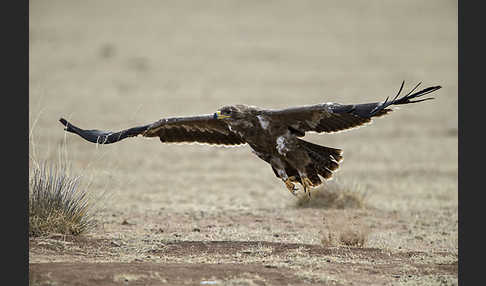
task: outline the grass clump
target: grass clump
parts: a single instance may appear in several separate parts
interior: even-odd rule
[[[341,209],[359,209],[365,207],[366,192],[363,187],[357,184],[346,184],[336,179],[329,181],[324,181],[322,186],[312,191],[310,199],[307,195],[300,196],[296,202],[296,207],[309,208]]]
[[[78,235],[85,232],[93,227],[95,223],[94,218],[94,202],[86,189],[80,189],[80,176],[72,176],[66,163],[54,164],[49,164],[45,161],[42,165],[34,164],[31,170],[31,175],[29,185],[29,236],[43,236],[54,233],[63,234]]]
[[[321,232],[321,244],[325,247],[341,246],[356,247],[363,247],[367,243],[370,229],[360,221],[356,221],[350,218],[340,217],[341,218],[336,218],[331,221],[324,218],[323,219],[325,229]]]

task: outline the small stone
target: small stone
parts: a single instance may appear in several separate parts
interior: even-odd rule
[[[111,245],[115,247],[119,247],[122,245],[120,243],[113,241],[112,240]]]

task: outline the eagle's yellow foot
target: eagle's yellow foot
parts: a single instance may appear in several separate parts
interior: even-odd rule
[[[303,177],[302,176],[301,181],[302,186],[303,184],[304,192],[308,194],[309,197],[311,197],[311,195],[310,190],[312,186],[313,188],[313,183],[311,181],[308,177]]]
[[[295,197],[296,193],[296,190],[298,190],[295,186],[294,182],[293,184],[291,178],[288,178],[288,179],[284,181],[287,188]]]
[[[288,177],[288,180],[294,183],[299,183],[300,182],[297,178],[296,176],[292,176]]]

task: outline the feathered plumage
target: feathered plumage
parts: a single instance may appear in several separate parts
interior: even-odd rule
[[[65,127],[66,131],[74,133],[91,142],[101,144],[108,144],[117,142],[129,137],[141,135],[147,137],[159,137],[162,143],[181,142],[196,142],[208,144],[231,145],[248,144],[258,157],[270,164],[276,176],[283,180],[289,190],[295,194],[295,183],[301,184],[310,196],[309,188],[322,183],[321,177],[325,179],[331,178],[334,171],[339,167],[339,163],[342,159],[342,150],[318,145],[303,140],[299,138],[305,136],[306,132],[329,133],[355,128],[371,121],[373,117],[380,117],[392,111],[391,106],[421,102],[432,98],[417,99],[437,90],[442,86],[432,86],[414,93],[420,83],[404,96],[399,97],[404,85],[404,81],[395,97],[390,101],[388,96],[385,101],[372,103],[343,105],[336,103],[327,103],[274,110],[261,109],[253,106],[241,105],[223,106],[216,113],[198,116],[165,118],[150,124],[131,128],[117,132],[113,132],[97,130],[84,130],[73,125],[63,118],[59,120]]]

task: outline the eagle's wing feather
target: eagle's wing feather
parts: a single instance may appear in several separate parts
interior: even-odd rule
[[[158,136],[162,142],[196,142],[210,144],[237,145],[246,143],[242,137],[231,131],[226,123],[222,120],[215,119],[213,115],[206,115],[190,117],[178,117],[162,119],[149,126],[149,127],[143,135],[147,137],[153,137]]]
[[[360,126],[371,121],[372,117],[378,117],[384,115],[393,110],[389,106],[394,105],[413,103],[431,99],[427,98],[418,100],[411,100],[440,89],[442,86],[435,86],[427,88],[415,93],[412,93],[420,83],[406,95],[400,98],[399,95],[403,88],[404,83],[402,82],[399,92],[392,100],[388,100],[389,98],[382,102],[359,104],[351,104],[345,105],[334,103],[327,103],[276,110],[266,110],[267,115],[287,125],[291,131],[295,133],[299,136],[304,136],[305,132],[312,131],[320,133],[325,132],[329,133],[336,132]]]
[[[246,143],[244,139],[237,134],[231,131],[225,122],[214,118],[213,115],[203,115],[199,116],[165,118],[151,124],[131,128],[116,132],[97,130],[88,130],[82,129],[61,118],[60,122],[66,127],[65,130],[79,135],[86,140],[94,143],[103,144],[108,144],[117,142],[129,137],[141,135],[147,137],[159,137],[162,142],[173,143],[171,142],[189,143],[194,142],[210,144],[236,145]]]

